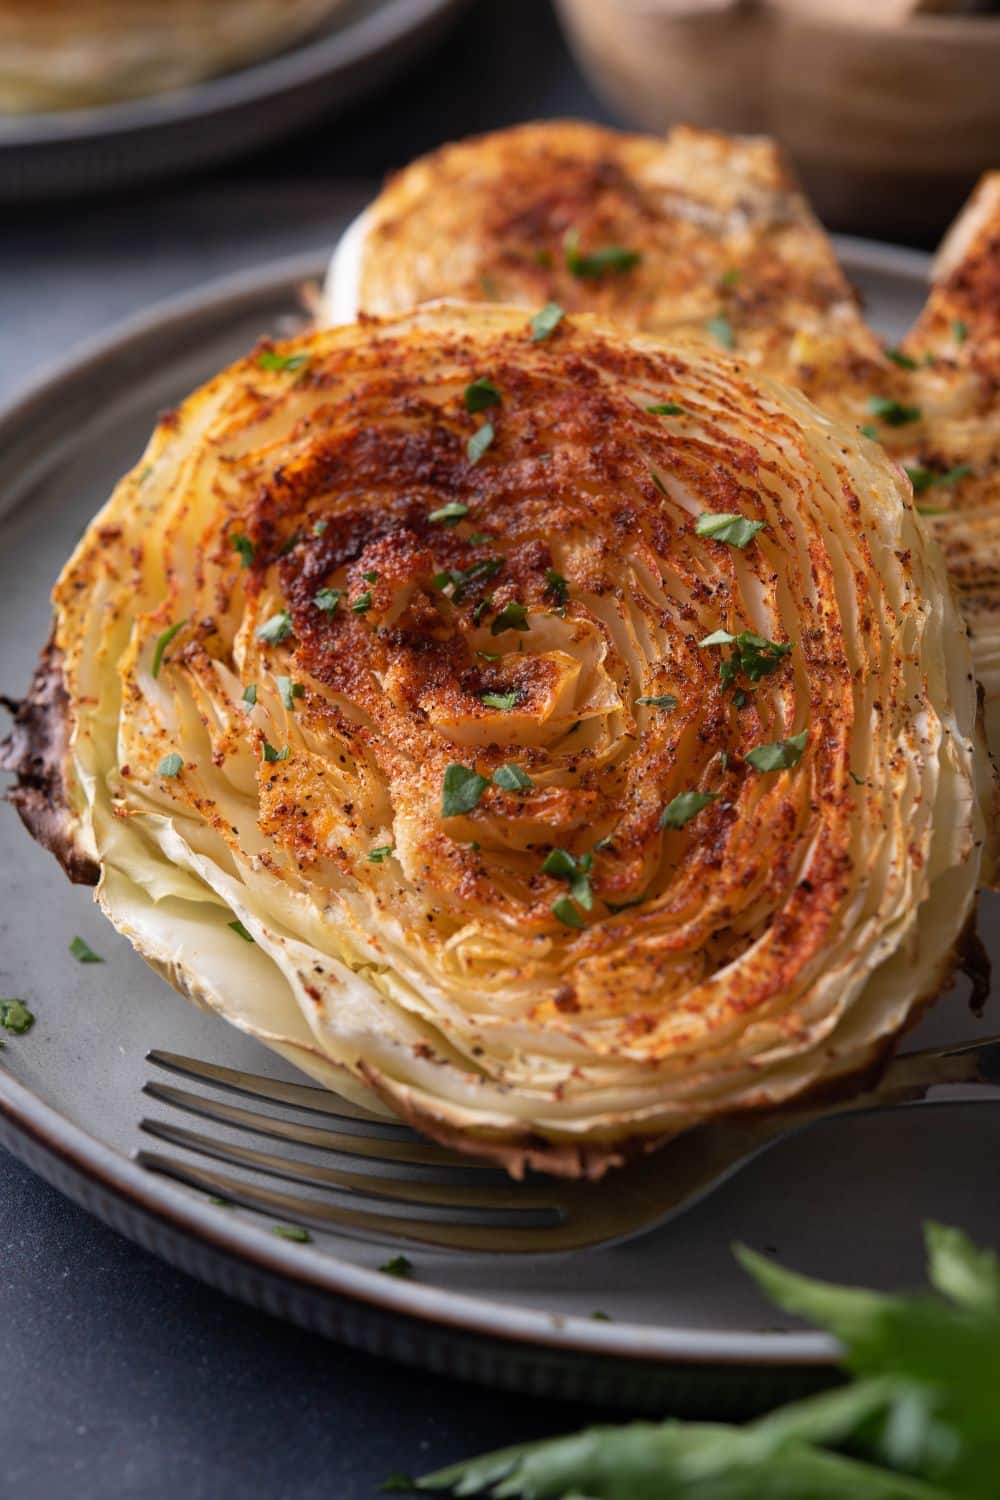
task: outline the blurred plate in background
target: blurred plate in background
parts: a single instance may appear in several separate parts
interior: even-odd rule
[[[0,201],[40,200],[130,185],[185,170],[207,167],[249,152],[321,115],[331,119],[412,65],[457,14],[465,0],[352,0],[311,40],[257,64],[184,89],[103,107],[0,118]]]

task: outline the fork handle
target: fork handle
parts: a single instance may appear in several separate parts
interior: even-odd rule
[[[946,1084],[970,1084],[1000,1091],[1000,1036],[993,1036],[976,1042],[943,1048],[934,1048],[897,1056],[889,1064],[878,1083],[862,1097],[863,1102],[851,1101],[855,1106],[866,1107],[916,1101],[925,1097],[932,1088]]]

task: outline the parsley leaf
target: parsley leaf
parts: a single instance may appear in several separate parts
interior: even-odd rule
[[[186,622],[180,621],[168,627],[158,636],[155,645],[151,668],[151,674],[154,679],[158,677],[164,658],[166,650],[169,645],[183,627]]]
[[[269,645],[280,644],[292,634],[292,619],[288,610],[283,609],[279,611],[257,628],[255,633],[258,639]]]
[[[799,735],[783,740],[759,746],[748,752],[745,759],[757,771],[766,773],[795,767],[799,764],[808,740],[808,730],[804,730]]]
[[[959,344],[963,344],[967,340],[969,331],[967,323],[960,319],[956,319],[952,324],[952,331],[955,342]]]
[[[568,581],[554,569],[548,568],[545,575],[546,583],[546,591],[554,600],[558,609],[564,612],[569,600]]]
[[[488,780],[473,769],[457,763],[452,763],[446,768],[442,785],[441,817],[446,818],[467,814],[476,807],[489,784]]]
[[[867,402],[868,411],[889,426],[896,427],[919,421],[922,417],[922,409],[917,406],[907,406],[894,399],[878,396],[870,396]]]
[[[565,235],[563,247],[567,269],[578,279],[596,279],[608,272],[622,273],[634,268],[643,259],[640,252],[615,245],[601,247],[589,252],[581,252],[579,248],[579,232],[571,228]]]
[[[242,695],[246,713],[257,704],[257,686],[254,682],[246,686]]]
[[[266,738],[263,742],[263,757],[265,762],[273,763],[286,761],[289,758],[290,750],[287,745],[280,750],[276,749]]]
[[[711,803],[718,799],[718,794],[693,790],[677,794],[661,812],[659,820],[659,827],[667,829],[681,829],[699,812]]]
[[[432,523],[441,523],[449,525],[454,525],[469,513],[469,506],[463,502],[453,501],[442,506],[429,514],[427,520]]]
[[[373,599],[372,592],[369,590],[361,594],[352,602],[351,607],[352,612],[359,615],[367,612],[371,609]]]
[[[572,898],[587,911],[591,910],[593,905],[593,895],[590,882],[590,873],[593,857],[591,853],[576,856],[562,848],[554,848],[548,854],[542,865],[542,872],[568,881]]]
[[[178,752],[172,752],[162,759],[158,767],[158,774],[165,778],[173,778],[178,776],[184,765],[183,757]]]
[[[464,393],[464,399],[466,410],[471,413],[476,413],[501,403],[501,394],[498,388],[489,379],[480,377],[476,379],[467,386]]]
[[[258,354],[257,363],[260,368],[271,371],[295,371],[305,366],[308,362],[309,356],[304,353],[289,355],[282,355],[274,351],[266,350]]]
[[[859,431],[866,437],[871,440],[876,442],[880,442],[880,435],[876,427],[872,424],[864,424],[859,427]]]
[[[278,1225],[272,1227],[272,1235],[296,1243],[310,1243],[312,1239],[310,1232],[303,1227],[294,1225]]]
[[[295,683],[289,677],[278,675],[275,679],[283,706],[290,711],[294,710],[294,700],[304,695],[304,688],[301,684]]]
[[[793,650],[792,643],[773,642],[746,629],[735,635],[721,629],[705,637],[698,643],[701,648],[733,643],[736,649],[733,655],[721,665],[720,674],[724,686],[728,686],[738,671],[742,671],[754,683],[777,670],[783,658]]]
[[[711,337],[725,349],[732,350],[735,346],[735,334],[729,319],[721,313],[708,320],[706,324],[706,330]]]
[[[548,302],[530,321],[533,342],[543,341],[551,336],[565,315],[563,309],[554,302]]]
[[[677,700],[675,696],[669,693],[658,695],[641,695],[635,699],[636,704],[651,706],[667,711],[672,711],[677,705]]]
[[[905,471],[911,482],[915,495],[923,493],[926,489],[935,484],[950,485],[958,482],[972,473],[971,467],[966,464],[960,464],[944,472],[921,466],[904,466]]]
[[[21,999],[6,999],[0,1001],[0,1027],[15,1035],[22,1035],[30,1031],[35,1022],[35,1016]]]
[[[390,857],[394,852],[393,846],[389,845],[377,846],[369,850],[367,858],[369,862],[380,864]]]
[[[887,358],[900,367],[910,371],[918,369],[918,362],[897,348],[889,348],[884,351]]]
[[[530,628],[525,604],[513,601],[503,607],[493,620],[491,626],[491,635],[496,636],[508,630],[527,632]]]
[[[471,465],[477,464],[495,439],[495,431],[492,423],[486,422],[479,428],[469,440],[467,446],[468,459]]]
[[[584,928],[584,920],[569,896],[560,896],[552,905],[551,909],[554,916],[564,925],[571,928],[580,929]]]
[[[515,764],[509,763],[499,767],[493,774],[492,778],[493,784],[505,790],[512,791],[525,791],[533,789],[533,783],[525,771]]]
[[[255,545],[249,537],[240,531],[231,535],[232,546],[240,555],[242,568],[249,568],[253,563],[256,551]]]
[[[403,1279],[411,1277],[414,1269],[412,1262],[404,1255],[400,1254],[386,1262],[378,1268],[381,1273]]]
[[[767,522],[750,520],[736,513],[702,513],[696,522],[695,531],[697,535],[707,537],[740,549],[744,548],[761,530],[765,529]]]
[[[677,403],[669,402],[663,402],[646,406],[645,409],[647,413],[658,415],[677,415],[684,414],[685,408]]]
[[[322,588],[313,597],[313,604],[330,617],[335,612],[343,595],[343,590],[332,588]]]
[[[487,707],[502,711],[510,711],[515,707],[518,700],[518,695],[516,691],[506,693],[485,692],[480,695],[480,701]]]
[[[95,952],[83,938],[75,935],[69,945],[69,952],[78,962],[89,964],[104,962],[103,958]]]
[[[228,928],[245,941],[251,944],[255,944],[255,939],[245,926],[239,919],[235,919],[227,924]]]

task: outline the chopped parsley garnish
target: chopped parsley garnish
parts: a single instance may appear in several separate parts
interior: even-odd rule
[[[655,470],[649,470],[650,477],[661,494],[667,496],[667,490],[662,480]]]
[[[312,1239],[310,1232],[301,1226],[291,1225],[274,1225],[272,1229],[272,1234],[280,1238],[297,1243],[310,1243]]]
[[[469,513],[469,506],[463,502],[453,501],[442,506],[428,515],[428,520],[433,523],[441,523],[453,526]]]
[[[283,706],[290,711],[294,711],[294,700],[304,695],[304,687],[300,684],[294,682],[289,677],[278,675],[275,679]]]
[[[738,709],[743,709],[749,701],[748,695],[741,690],[737,690],[733,695],[733,700],[734,706]]]
[[[494,540],[490,533],[478,531],[469,535],[467,539],[470,544],[479,544]]]
[[[312,530],[313,536],[320,537],[325,533],[330,522],[326,519],[319,519],[313,523]]]
[[[290,751],[287,745],[280,750],[276,749],[266,738],[263,742],[263,753],[265,762],[282,762],[288,759]]]
[[[509,763],[498,767],[492,777],[493,784],[505,790],[512,791],[525,791],[533,789],[533,783],[525,771],[517,765]]]
[[[554,302],[548,302],[530,321],[530,326],[532,333],[532,341],[542,341],[550,337],[564,317],[564,309]]]
[[[728,317],[721,313],[708,320],[706,324],[706,330],[711,337],[725,349],[732,350],[735,346],[735,334]]]
[[[759,746],[747,753],[746,760],[758,772],[773,772],[798,766],[808,740],[808,730],[804,730],[798,735],[785,740]]]
[[[569,896],[564,895],[558,898],[552,905],[551,910],[554,916],[565,926],[576,929],[583,929],[584,921],[577,908]]]
[[[972,473],[971,466],[964,464],[960,464],[947,471],[941,472],[922,466],[904,466],[905,471],[911,482],[915,494],[920,494],[934,484],[950,485],[958,482]]]
[[[747,630],[734,635],[724,630],[719,630],[700,640],[699,646],[704,648],[718,645],[733,644],[736,648],[732,656],[722,663],[719,671],[723,686],[728,686],[739,671],[743,671],[753,683],[776,671],[783,658],[792,651],[794,644],[774,642]]]
[[[918,369],[918,362],[914,359],[897,348],[889,348],[885,350],[886,357],[900,367],[911,371]]]
[[[273,371],[293,371],[301,368],[308,363],[308,355],[304,353],[289,355],[283,355],[270,350],[259,353],[257,363],[260,368]]]
[[[494,440],[495,431],[492,423],[486,422],[477,430],[469,440],[467,446],[467,453],[470,464],[474,465],[478,463]]]
[[[464,399],[466,410],[471,413],[476,413],[501,403],[501,394],[498,388],[487,378],[477,378],[466,387],[464,394]]]
[[[504,567],[503,559],[494,558],[482,560],[465,569],[452,569],[435,574],[433,581],[435,587],[442,590],[452,587],[452,600],[457,603],[472,584],[488,580],[497,574]]]
[[[302,535],[300,531],[296,529],[289,536],[281,546],[278,551],[277,556],[282,557],[287,556],[298,544],[302,540]]]
[[[313,604],[330,617],[335,612],[343,595],[343,590],[332,588],[322,588],[313,597]]]
[[[589,252],[581,252],[579,248],[579,235],[577,229],[569,229],[565,235],[563,245],[566,265],[571,274],[580,279],[595,279],[609,272],[622,273],[632,269],[641,261],[642,257],[639,251],[615,245],[600,247]]]
[[[22,1035],[27,1033],[34,1024],[36,1018],[24,1002],[19,999],[0,1000],[0,1027],[15,1035]]]
[[[158,775],[167,778],[173,778],[178,776],[184,765],[183,757],[177,752],[172,752],[162,759],[158,767]]]
[[[245,926],[238,918],[226,924],[230,929],[245,941],[251,944],[255,944],[255,939]]]
[[[412,1476],[398,1472],[389,1475],[379,1486],[380,1492],[386,1494],[415,1494],[418,1488],[415,1480]]]
[[[373,584],[377,582],[379,576],[377,571],[371,570],[364,572],[362,576],[365,581]]]
[[[663,402],[645,406],[646,413],[657,415],[677,415],[684,414],[685,408],[677,403],[671,402]]]
[[[69,952],[78,962],[87,964],[104,963],[103,958],[93,950],[81,936],[74,936],[69,945]]]
[[[369,850],[367,858],[369,862],[381,864],[393,854],[394,850],[393,846],[389,845],[377,846]]]
[[[269,645],[280,644],[292,634],[292,620],[289,611],[284,609],[279,611],[257,628],[256,633],[257,638]]]
[[[152,659],[151,673],[154,680],[158,677],[167,649],[170,644],[184,625],[184,620],[167,627],[157,638]]]
[[[413,1273],[413,1263],[404,1255],[400,1254],[386,1262],[378,1268],[381,1273],[398,1278],[409,1278]]]
[[[441,817],[446,818],[464,815],[475,809],[489,784],[488,780],[473,769],[457,763],[452,763],[445,770],[442,786]]]
[[[567,606],[569,598],[569,589],[568,580],[554,569],[548,568],[545,575],[546,583],[546,592],[554,599],[557,609],[564,612]]]
[[[696,534],[742,549],[762,530],[766,528],[766,522],[748,519],[736,513],[703,513],[697,520],[695,528]]]
[[[742,273],[741,267],[732,267],[723,273],[719,280],[719,285],[724,288],[730,288],[736,285],[740,280]]]
[[[658,695],[642,695],[636,698],[636,704],[654,707],[667,711],[671,711],[676,708],[677,700],[675,696],[669,693]]]
[[[527,632],[530,628],[527,616],[527,610],[525,604],[513,601],[505,605],[492,621],[491,628],[491,635],[496,636],[508,630]]]
[[[856,785],[863,786],[867,785],[866,779],[856,773],[853,769],[849,768],[848,773],[852,780]]]
[[[699,812],[717,799],[718,794],[708,792],[688,791],[676,795],[660,814],[659,827],[667,829],[681,829]]]
[[[240,531],[231,535],[231,542],[234,549],[239,553],[241,560],[241,565],[244,569],[250,567],[254,560],[256,549],[254,544],[248,536]]]
[[[516,691],[505,693],[486,692],[480,695],[480,700],[484,706],[501,711],[511,711],[515,706],[518,700],[518,695]]]
[[[871,440],[876,442],[880,441],[880,435],[876,427],[871,424],[864,424],[859,427],[859,431],[865,436]]]
[[[372,607],[372,594],[369,589],[357,597],[351,604],[351,610],[356,614],[364,614]]]
[[[569,881],[571,898],[586,910],[591,910],[593,905],[593,894],[590,882],[590,872],[593,860],[592,852],[577,856],[562,848],[554,848],[547,855],[541,867],[543,873]]]
[[[956,343],[962,344],[967,340],[969,331],[968,326],[964,320],[958,319],[952,323],[952,333]]]
[[[917,406],[907,406],[894,399],[878,396],[870,396],[867,402],[868,411],[888,426],[897,427],[918,421],[922,418],[922,409]]]
[[[245,711],[252,709],[257,704],[257,687],[256,683],[251,683],[246,686],[242,696],[245,707]]]

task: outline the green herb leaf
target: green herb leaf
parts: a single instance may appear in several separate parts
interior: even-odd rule
[[[496,615],[491,625],[491,635],[496,636],[508,630],[523,632],[529,631],[530,627],[527,616],[527,610],[524,604],[515,601],[509,603]]]
[[[276,749],[266,738],[263,742],[263,753],[264,761],[272,763],[286,761],[290,753],[290,748],[286,745],[280,750]]]
[[[158,677],[167,648],[182,628],[186,622],[180,621],[168,627],[158,636],[155,645],[151,668],[151,674],[154,679]]]
[[[570,229],[565,235],[563,244],[566,266],[573,275],[580,279],[596,279],[609,272],[622,273],[634,268],[643,259],[640,252],[615,245],[601,247],[586,253],[580,251],[578,230]]]
[[[313,604],[330,617],[335,612],[343,595],[343,590],[332,588],[322,588],[313,597]]]
[[[967,340],[969,331],[968,326],[963,320],[957,319],[952,324],[952,331],[955,342],[959,344],[963,344]]]
[[[470,464],[474,465],[478,463],[495,439],[495,431],[492,423],[486,422],[479,428],[469,440],[467,446],[467,453]]]
[[[563,309],[554,302],[548,302],[530,321],[530,326],[532,333],[532,341],[536,342],[545,340],[551,336],[565,315]]]
[[[476,379],[467,386],[464,393],[464,399],[466,410],[473,414],[497,405],[501,404],[501,394],[498,388],[489,379],[480,377]]]
[[[748,752],[745,759],[757,771],[767,773],[795,767],[799,764],[808,740],[808,730],[804,730],[799,735],[783,740],[759,746]]]
[[[400,1254],[386,1262],[378,1268],[381,1273],[398,1278],[404,1279],[412,1276],[414,1268],[412,1262],[404,1255]]]
[[[271,371],[294,371],[306,366],[309,356],[304,353],[289,355],[281,355],[274,351],[268,350],[260,353],[257,359],[257,363],[260,368]]]
[[[886,357],[900,367],[911,371],[918,369],[918,362],[897,348],[887,348],[885,351]]]
[[[460,501],[452,501],[440,507],[428,515],[429,522],[454,525],[469,513],[469,506]]]
[[[985,1313],[1000,1317],[1000,1258],[995,1251],[978,1249],[960,1230],[931,1221],[924,1225],[925,1239],[928,1256],[928,1274],[930,1282],[941,1294],[974,1313]]]
[[[381,864],[393,854],[394,850],[393,846],[389,845],[375,847],[369,850],[367,858],[369,862]]]
[[[921,407],[904,405],[894,399],[878,396],[870,396],[867,402],[868,411],[887,425],[896,427],[919,421],[922,417]]]
[[[936,481],[938,477],[935,471],[925,467],[903,465],[904,469],[911,482],[914,494],[920,494]]]
[[[69,952],[78,962],[89,964],[104,962],[103,958],[95,952],[81,936],[74,936],[69,945]]]
[[[867,785],[866,779],[858,774],[852,769],[848,767],[848,773],[852,780],[856,785],[863,786]]]
[[[162,759],[158,767],[158,773],[161,777],[170,778],[178,776],[184,765],[183,757],[178,752],[172,752]]]
[[[480,695],[480,701],[487,707],[506,712],[510,711],[515,707],[518,700],[518,695],[516,690],[505,694],[501,693],[486,692]]]
[[[356,614],[363,614],[369,611],[372,605],[373,596],[369,589],[357,597],[351,604],[351,610]]]
[[[736,341],[734,331],[728,317],[721,313],[708,320],[706,324],[706,330],[711,337],[725,349],[732,350],[735,346]]]
[[[666,829],[681,829],[698,813],[717,799],[719,794],[692,790],[680,793],[660,813],[659,826]]]
[[[245,712],[249,712],[257,703],[257,686],[254,682],[246,686],[242,696],[245,707]]]
[[[666,496],[667,492],[666,488],[662,480],[656,471],[650,470],[650,477],[655,485],[662,495]]]
[[[240,531],[231,535],[232,546],[239,553],[241,560],[241,565],[244,569],[250,567],[254,560],[256,549],[254,544],[248,536]]]
[[[489,784],[488,780],[474,770],[460,764],[452,763],[446,768],[442,785],[442,796],[441,817],[446,818],[464,815],[475,809]]]
[[[31,1029],[35,1022],[35,1016],[21,999],[6,999],[0,1001],[0,1026],[11,1034],[20,1035],[26,1034]]]
[[[792,643],[781,643],[772,641],[746,629],[734,635],[721,629],[700,640],[699,646],[704,647],[734,643],[736,649],[732,657],[723,663],[720,672],[724,687],[728,685],[738,671],[743,671],[754,683],[776,671],[783,660],[793,649]]]
[[[301,1226],[279,1224],[272,1227],[272,1235],[296,1243],[310,1243],[312,1239],[310,1232]]]
[[[736,513],[703,513],[697,520],[695,528],[696,534],[742,549],[762,530],[766,528],[766,522],[748,519]]]
[[[226,924],[230,929],[246,942],[251,944],[255,944],[255,939],[243,923],[238,918]]]
[[[258,639],[269,645],[278,645],[291,635],[293,629],[291,616],[288,610],[282,609],[272,616],[256,629],[255,633]]]
[[[505,790],[512,791],[527,791],[533,789],[533,783],[525,771],[515,764],[509,763],[498,767],[492,777],[493,784]]]
[[[677,403],[669,402],[663,402],[646,406],[645,410],[648,413],[658,415],[679,415],[685,413],[685,408]]]
[[[275,679],[283,706],[290,711],[294,711],[295,699],[304,696],[305,688],[300,684],[293,682],[290,677],[277,675]]]
[[[321,518],[314,522],[312,528],[312,533],[314,537],[319,537],[323,536],[328,528],[329,522],[326,518]]]
[[[553,599],[558,609],[564,611],[568,603],[569,597],[569,589],[568,580],[554,569],[548,568],[545,575],[546,583],[546,591]]]
[[[658,695],[642,695],[636,698],[636,704],[651,706],[667,711],[671,711],[677,707],[677,700],[675,696],[669,693]]]
[[[380,1493],[410,1494],[417,1492],[417,1483],[412,1477],[402,1473],[392,1473],[380,1485]]]
[[[864,424],[859,427],[859,431],[866,437],[871,440],[877,442],[881,441],[879,432],[873,424]]]
[[[585,925],[582,917],[569,896],[560,896],[552,905],[551,909],[553,914],[559,922],[568,927],[581,930]]]

